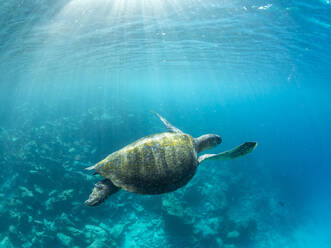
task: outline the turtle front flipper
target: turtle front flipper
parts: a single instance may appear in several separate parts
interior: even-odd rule
[[[171,124],[164,118],[161,115],[157,114],[159,113],[153,112],[157,115],[167,128],[168,130],[168,132],[179,133],[183,133],[182,131],[175,127]]]
[[[94,187],[92,192],[89,196],[88,200],[84,201],[87,206],[96,206],[100,204],[105,201],[108,196],[113,194],[117,192],[120,188],[115,186],[109,179],[104,179],[104,180],[97,182]]]
[[[257,142],[245,142],[239,146],[230,150],[221,153],[215,154],[205,154],[199,157],[198,160],[199,163],[203,162],[203,161],[208,159],[219,160],[225,160],[232,159],[243,156],[253,151],[257,146]]]

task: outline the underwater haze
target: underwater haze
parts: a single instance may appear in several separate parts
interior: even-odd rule
[[[251,0],[12,0],[2,1],[0,8],[0,248],[28,247],[148,248],[199,247],[222,248],[327,248],[331,247],[331,48],[331,0]],[[83,169],[102,160],[109,154],[142,137],[167,130],[152,111],[158,112],[179,129],[195,137],[208,133],[220,134],[223,143],[207,152],[216,153],[230,149],[246,141],[258,141],[258,147],[247,156],[227,161],[207,161],[200,165],[193,179],[185,186],[174,192],[158,195],[140,195],[121,190],[96,207],[89,207],[84,204],[100,176]]]

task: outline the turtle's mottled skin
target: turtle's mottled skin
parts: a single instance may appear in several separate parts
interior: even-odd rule
[[[216,146],[222,142],[221,137],[215,134],[208,134],[195,138],[188,134],[184,133],[172,125],[165,119],[156,113],[161,120],[168,128],[168,132],[151,135],[140,139],[111,154],[95,165],[85,169],[94,171],[106,179],[96,184],[94,189],[89,198],[85,203],[90,206],[95,206],[101,203],[110,195],[116,192],[121,188],[130,192],[145,194],[160,194],[173,191],[187,184],[196,172],[198,165],[205,160],[212,159],[222,160],[231,159],[245,155],[254,150],[257,145],[257,142],[247,142],[231,150],[216,154],[205,154],[198,157],[197,153]]]
[[[173,191],[185,185],[194,175],[198,166],[197,155],[195,151],[195,143],[193,137],[187,134],[179,133],[171,133],[167,132],[153,135],[140,139],[133,143],[113,153],[101,162],[102,166],[96,168],[96,172],[105,178],[109,179],[117,186],[131,192],[146,194],[159,194]]]

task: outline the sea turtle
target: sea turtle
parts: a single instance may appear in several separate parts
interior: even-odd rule
[[[197,154],[207,149],[214,147],[222,142],[221,136],[214,134],[206,134],[194,139],[191,135],[183,132],[169,123],[168,121],[157,113],[155,113],[168,128],[168,132],[154,134],[140,139],[111,154],[98,163],[85,169],[94,171],[105,179],[95,184],[94,188],[85,204],[89,206],[95,206],[101,203],[110,195],[118,191],[120,188],[131,192],[143,194],[160,194],[173,191],[187,184],[194,175],[199,164],[208,159],[224,160],[236,158],[247,154],[254,150],[257,146],[257,142],[246,142],[231,150],[216,154],[205,154],[198,157]]]

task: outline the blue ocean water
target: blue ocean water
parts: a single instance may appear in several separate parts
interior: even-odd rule
[[[278,1],[206,0],[91,0],[49,1],[12,0],[3,2],[0,7],[0,223],[0,247],[222,247],[229,248],[252,247],[331,248],[331,171],[330,166],[331,112],[330,103],[331,61],[331,4],[329,0]],[[258,141],[258,148],[247,156],[229,161],[205,161],[199,168],[193,179],[184,187],[172,193],[153,196],[133,194],[123,190],[111,196],[101,206],[89,207],[83,205],[95,183],[101,179],[84,170],[124,146],[142,137],[167,130],[152,112],[158,112],[180,129],[194,137],[207,133],[216,133],[222,136],[223,143],[207,152],[216,153],[230,149],[246,141]]]

